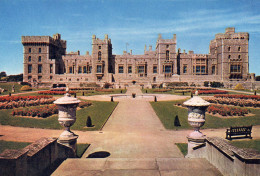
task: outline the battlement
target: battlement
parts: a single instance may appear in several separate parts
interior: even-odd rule
[[[66,42],[65,40],[61,40],[61,35],[57,33],[53,35],[53,38],[49,36],[22,36],[22,43],[23,45],[34,44],[43,44],[52,45],[50,44],[58,46],[60,45],[64,48],[66,48]]]
[[[111,44],[111,40],[108,36],[108,34],[105,34],[105,38],[103,40],[96,37],[96,35],[92,35],[92,44]]]
[[[245,39],[249,40],[249,33],[245,32],[241,32],[235,33],[235,28],[233,27],[228,27],[230,28],[226,28],[225,33],[219,33],[215,35],[215,39]]]

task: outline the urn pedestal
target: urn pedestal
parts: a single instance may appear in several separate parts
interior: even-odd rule
[[[76,153],[76,147],[78,135],[77,135],[70,131],[70,127],[75,123],[76,119],[76,109],[78,105],[80,102],[81,101],[76,98],[74,98],[69,94],[69,90],[67,87],[66,91],[68,92],[64,95],[64,97],[58,99],[53,103],[57,105],[59,110],[58,119],[59,123],[64,127],[64,130],[58,139],[58,142],[66,146],[71,147]]]
[[[201,133],[199,129],[204,125],[205,121],[205,114],[207,107],[211,104],[198,96],[198,92],[197,91],[194,97],[183,103],[184,105],[188,107],[188,122],[194,129],[194,131],[190,133],[187,137],[188,141],[188,153],[186,157],[190,158],[194,157],[194,150],[199,147],[205,145],[205,142],[206,136]],[[195,155],[198,156],[198,154]]]

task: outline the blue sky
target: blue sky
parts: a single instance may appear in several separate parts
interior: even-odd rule
[[[0,71],[6,71],[8,75],[22,73],[23,71],[23,48],[21,42],[21,36],[40,35],[51,36],[56,33],[61,33],[62,39],[67,40],[67,52],[80,50],[81,54],[92,50],[91,42],[91,38],[94,33],[99,38],[104,38],[104,34],[108,34],[112,41],[113,47],[113,54],[122,54],[123,50],[126,50],[126,43],[128,43],[127,50],[133,49],[133,54],[143,54],[144,45],[151,45],[155,48],[156,40],[160,32],[164,38],[172,38],[173,34],[177,34],[177,48],[188,50],[194,50],[195,53],[200,53],[204,54],[208,53],[209,43],[214,37],[216,33],[223,33],[226,27],[235,27],[237,32],[249,32],[250,36],[249,45],[249,52],[250,66],[249,71],[260,75],[259,57],[260,43],[260,0],[36,0],[0,0]]]

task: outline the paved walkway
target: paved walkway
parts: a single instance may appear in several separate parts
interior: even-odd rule
[[[94,142],[83,156],[83,157],[87,157],[89,154],[100,151],[106,151],[111,154],[110,158],[146,158],[169,157],[183,157],[182,155],[175,145],[172,139],[171,134],[166,131],[151,106],[149,102],[142,99],[134,98],[124,98],[119,101],[118,105],[105,126],[102,131],[104,135],[98,141]],[[127,94],[131,95],[133,91],[138,95],[142,94],[139,88],[133,87],[128,90]]]

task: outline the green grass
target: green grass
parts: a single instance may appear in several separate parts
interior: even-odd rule
[[[12,87],[14,84],[15,92],[15,93],[19,93],[23,91],[20,91],[20,88],[23,86],[17,83],[12,83],[6,82],[8,83],[0,83],[0,88],[2,88],[6,90],[7,91],[3,92],[0,96],[3,95],[9,94],[10,91],[12,94],[11,90],[12,92]]]
[[[187,119],[188,117],[188,112],[186,108],[177,107],[172,105],[178,102],[183,102],[181,101],[168,101],[166,102],[150,102],[157,115],[160,119],[166,129],[171,129],[175,130],[178,129],[192,129],[188,123]],[[256,115],[252,116],[235,118],[221,118],[214,116],[206,114],[206,120],[205,125],[201,128],[226,128],[231,126],[256,125],[260,125],[260,109],[258,109],[250,108],[251,112]],[[174,124],[174,120],[177,114],[181,125],[180,127],[175,127]]]
[[[186,143],[175,143],[180,150],[184,156],[186,156],[188,152],[188,144]]]
[[[76,154],[77,152],[77,157],[80,158],[81,158],[84,153],[90,145],[91,144],[77,144],[77,150]]]
[[[260,139],[256,139],[258,140],[245,140],[241,141],[243,140],[239,141],[229,141],[230,143],[231,144],[239,148],[252,148],[258,151],[259,153],[260,151]]]
[[[109,90],[113,90],[113,92],[104,92],[92,90],[80,91],[76,93],[78,97],[79,96],[82,96],[82,92],[84,92],[84,96],[89,96],[98,95],[113,94],[120,94],[121,92],[121,90],[122,90],[122,94],[126,93],[126,89],[111,89],[107,89]]]
[[[91,130],[99,130],[106,121],[116,106],[118,102],[102,102],[92,101],[92,105],[89,107],[81,109],[77,111],[77,119],[74,125],[73,125],[71,129],[76,130],[88,131]],[[58,117],[59,116],[55,115],[42,119],[32,118],[20,117],[12,116],[11,114],[12,110],[8,109],[10,110],[0,110],[0,124],[5,125],[36,128],[53,129],[62,129],[61,125],[58,122]],[[93,124],[96,127],[92,128],[84,128],[86,124],[87,116],[91,116]]]
[[[6,149],[21,149],[29,145],[30,144],[32,143],[24,142],[18,142],[8,141],[0,140],[0,153],[1,153]]]

